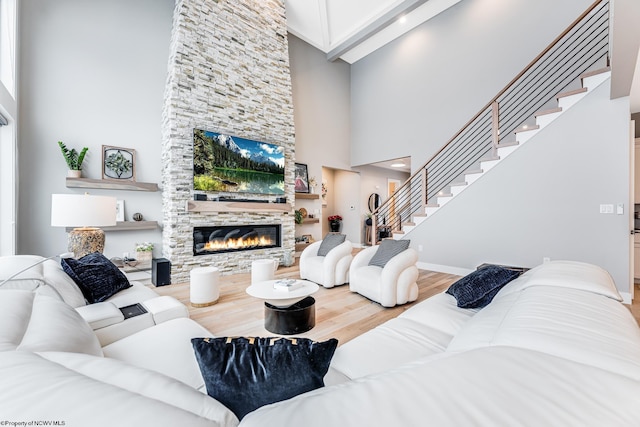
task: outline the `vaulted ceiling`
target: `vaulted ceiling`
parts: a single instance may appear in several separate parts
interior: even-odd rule
[[[285,0],[288,28],[289,32],[327,54],[327,58],[332,61],[339,58],[351,64],[355,62],[452,6],[462,0]]]

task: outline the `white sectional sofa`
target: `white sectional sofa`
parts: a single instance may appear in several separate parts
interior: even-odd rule
[[[596,266],[572,262],[553,262],[534,268],[505,286],[488,306],[481,309],[459,309],[453,296],[443,293],[414,305],[398,317],[337,348],[323,388],[255,410],[240,421],[241,426],[505,426],[603,426],[640,425],[640,329],[620,298],[608,274]],[[2,289],[0,293],[0,419],[11,421],[50,420],[65,421],[66,426],[177,426],[237,426],[238,419],[217,401],[206,395],[189,338],[211,334],[185,316],[165,320],[104,345],[78,311],[55,297],[26,291]]]

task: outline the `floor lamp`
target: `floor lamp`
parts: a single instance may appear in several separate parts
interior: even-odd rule
[[[75,258],[79,258],[89,253],[98,252],[102,253],[104,249],[105,233],[99,227],[116,226],[116,203],[117,199],[113,197],[76,194],[52,194],[51,225],[63,227],[76,227],[68,233],[68,250],[74,253]]]

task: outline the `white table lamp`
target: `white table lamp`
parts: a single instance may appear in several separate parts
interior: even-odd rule
[[[79,258],[87,254],[95,252],[104,252],[105,233],[99,227],[116,226],[116,203],[117,199],[113,197],[76,194],[52,194],[51,226],[76,227],[68,234],[68,250],[74,253],[75,258]]]

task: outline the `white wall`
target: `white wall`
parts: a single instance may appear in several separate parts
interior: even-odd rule
[[[294,120],[296,132],[296,162],[308,164],[310,176],[320,177],[323,166],[335,169],[350,169],[350,65],[342,61],[328,62],[325,54],[301,40],[289,34],[290,64],[294,110]]]
[[[611,273],[620,292],[629,292],[629,219],[633,209],[629,204],[629,164],[630,142],[628,97],[609,101],[609,85],[607,81],[541,132],[446,205],[407,236],[413,246],[423,245],[424,250],[419,254],[420,262],[469,269],[485,262],[532,267],[541,263],[544,257],[582,261],[600,265]],[[624,215],[599,214],[599,204],[625,203]]]
[[[461,2],[374,53],[351,65],[352,165],[366,164],[407,155],[412,156],[412,168],[416,170],[539,53],[591,4],[592,0],[561,2],[553,0],[476,0]]]
[[[161,113],[167,68],[174,0],[56,0],[23,0],[21,6],[20,29],[20,74],[19,181],[19,219],[18,252],[48,255],[66,250],[67,237],[64,229],[50,227],[50,201],[52,193],[83,193],[80,189],[65,188],[66,165],[57,145],[58,139],[75,148],[89,147],[89,154],[85,160],[84,177],[101,179],[101,145],[111,145],[136,149],[136,171],[137,181],[160,182]],[[93,194],[112,195],[124,200],[127,220],[136,212],[142,213],[146,219],[162,221],[160,193],[121,191],[89,190]],[[110,257],[133,251],[134,243],[141,241],[161,242],[160,230],[139,232],[111,232],[107,234],[105,254]]]
[[[408,173],[371,166],[362,166],[353,168],[360,173],[360,195],[359,200],[361,236],[361,243],[365,243],[364,228],[364,221],[366,218],[365,214],[369,213],[368,202],[369,197],[372,193],[376,193],[380,195],[382,202],[388,198],[388,179],[394,179],[404,183],[409,177]]]

